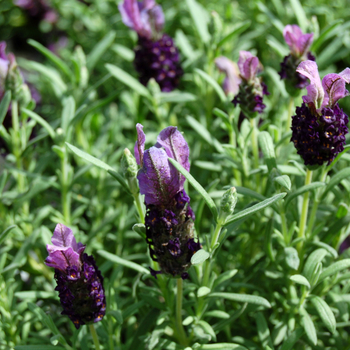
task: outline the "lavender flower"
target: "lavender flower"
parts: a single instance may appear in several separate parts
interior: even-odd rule
[[[347,236],[341,244],[339,248],[339,254],[341,254],[346,250],[350,248],[350,235],[348,236]]]
[[[266,106],[263,103],[263,95],[269,95],[267,87],[257,75],[261,71],[259,59],[247,51],[240,51],[240,55],[238,63],[238,67],[240,72],[240,76],[242,80],[239,85],[239,92],[232,101],[236,107],[239,103],[243,113],[247,116],[253,118],[262,113]]]
[[[71,229],[62,224],[58,224],[55,229],[51,240],[53,245],[47,245],[47,250],[49,254],[45,261],[45,265],[55,268],[55,278],[58,286],[54,289],[58,291],[63,311],[61,314],[68,316],[74,324],[77,329],[82,325],[91,323],[101,321],[104,316],[106,308],[106,300],[103,285],[103,278],[97,266],[93,257],[84,253],[85,247],[81,242],[77,243]]]
[[[322,80],[322,84],[319,76],[317,64],[313,61],[308,60],[300,63],[296,71],[310,80],[310,84],[307,87],[307,95],[303,97],[303,102],[302,106],[296,108],[296,115],[292,117],[292,140],[299,154],[303,158],[305,165],[313,166],[322,165],[325,161],[329,165],[338,153],[343,151],[345,143],[345,136],[348,132],[348,117],[339,106],[337,101],[349,94],[345,88],[345,84],[350,82],[350,69],[348,68],[338,74],[333,73],[326,75]]]
[[[162,91],[167,92],[171,91],[178,86],[180,77],[184,74],[179,62],[179,52],[171,37],[161,33],[164,25],[164,15],[161,6],[156,4],[154,0],[146,0],[139,2],[136,0],[124,0],[118,7],[125,25],[137,32],[138,36],[138,45],[135,49],[135,57],[134,64],[136,69],[140,76],[140,82],[145,85],[153,77],[159,85]]]
[[[241,83],[241,79],[239,75],[238,67],[236,63],[228,59],[227,57],[222,56],[215,59],[215,61],[216,67],[220,70],[218,71],[225,73],[226,76],[223,83],[223,88],[226,95],[231,94],[234,96],[239,92],[239,84]]]
[[[144,151],[144,147],[146,138],[141,124],[137,124],[137,139],[134,150],[136,161],[141,168],[137,176],[141,194],[145,195],[146,213],[145,223],[146,227],[147,242],[149,246],[151,258],[159,263],[161,271],[150,270],[154,277],[159,273],[164,273],[173,277],[184,279],[188,277],[187,271],[191,265],[191,258],[195,252],[202,248],[200,244],[194,240],[194,214],[189,204],[190,200],[184,189],[185,178],[169,163],[168,158],[172,158],[179,162],[186,170],[190,170],[189,157],[189,148],[187,143],[176,127],[166,127],[158,136],[156,145]]]
[[[309,49],[313,40],[313,33],[309,33],[303,34],[302,30],[296,25],[288,25],[284,28],[283,35],[286,42],[290,48],[290,54],[284,57],[284,59],[281,63],[281,70],[279,73],[281,79],[285,79],[287,91],[292,95],[299,95],[299,90],[305,88],[308,84],[307,78],[296,71],[297,66],[303,61],[308,60],[315,61],[315,57],[310,53]]]

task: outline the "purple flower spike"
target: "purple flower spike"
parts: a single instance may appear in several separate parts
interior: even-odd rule
[[[161,31],[163,27],[164,23],[164,15],[162,10],[160,6],[155,4],[155,0],[146,0],[139,2],[136,0],[124,0],[124,2],[118,5],[119,10],[122,16],[123,23],[130,28],[136,31],[139,36],[150,39],[156,34],[152,32],[152,28],[157,33]]]
[[[316,63],[308,60],[300,63],[297,72],[306,77],[310,80],[310,85],[307,86],[307,95],[302,97],[304,102],[301,107],[296,107],[296,115],[292,117],[292,136],[291,140],[304,161],[305,165],[314,166],[321,166],[325,161],[329,165],[338,154],[344,150],[345,140],[345,136],[348,132],[348,117],[339,106],[337,101],[349,94],[345,88],[345,84],[350,82],[350,69],[347,68],[339,74],[333,73],[326,75],[321,82]]]
[[[145,135],[143,131],[143,127],[142,125],[138,123],[136,126],[137,132],[137,141],[135,142],[134,151],[135,156],[137,164],[140,166],[143,166],[143,161],[144,147],[146,139]]]
[[[248,82],[254,80],[258,72],[259,68],[259,59],[251,54],[249,51],[240,51],[239,62],[238,60],[238,65],[240,72],[242,78]]]
[[[215,59],[215,63],[220,72],[222,72],[226,75],[225,79],[223,83],[223,88],[226,95],[230,93],[234,95],[238,93],[239,89],[239,85],[241,82],[241,78],[239,77],[239,73],[238,69],[237,64],[233,62],[227,58],[223,56],[222,56]]]
[[[284,28],[283,35],[286,42],[290,48],[292,56],[300,57],[305,56],[309,49],[312,43],[313,39],[313,33],[309,33],[303,34],[303,33],[299,26],[295,25],[288,25]]]
[[[60,299],[63,310],[62,315],[67,315],[74,324],[77,329],[82,325],[100,321],[104,316],[106,309],[106,300],[103,285],[103,278],[97,266],[93,257],[84,253],[85,246],[81,243],[77,243],[71,229],[62,224],[58,224],[55,229],[52,239],[52,245],[46,245],[49,255],[45,261],[46,266],[55,267],[55,278],[58,286],[54,289],[59,292]]]
[[[183,189],[185,178],[169,163],[169,157],[177,160],[186,170],[190,171],[189,154],[189,147],[181,133],[174,127],[170,126],[161,131],[157,139],[156,145],[144,151],[145,136],[142,130],[142,125],[137,124],[138,140],[135,146],[135,155],[142,167],[139,171],[137,177],[141,194],[145,194],[146,214],[145,220],[146,232],[146,241],[149,246],[151,258],[159,264],[161,271],[156,271],[150,268],[151,274],[156,278],[158,273],[163,273],[175,278],[184,278],[189,275],[185,272],[191,267],[191,258],[196,250],[201,248],[200,243],[192,244],[194,233],[194,222],[195,216],[189,204],[190,198]],[[140,156],[143,152],[143,162]]]

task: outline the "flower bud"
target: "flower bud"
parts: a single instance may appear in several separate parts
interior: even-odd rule
[[[137,174],[138,168],[135,157],[132,155],[128,148],[125,148],[123,154],[121,161],[121,166],[123,175],[126,180],[127,180],[129,187],[130,190],[133,195],[138,195],[139,191],[138,183],[136,178]]]
[[[235,187],[232,187],[226,191],[223,196],[220,205],[220,218],[224,223],[228,216],[232,215],[234,211],[237,201],[237,192]]]

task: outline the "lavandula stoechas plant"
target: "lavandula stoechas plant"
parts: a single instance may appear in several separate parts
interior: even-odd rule
[[[303,33],[299,26],[295,25],[287,25],[283,31],[284,38],[290,49],[290,54],[284,57],[283,62],[281,62],[281,70],[279,73],[280,77],[285,80],[286,90],[293,96],[298,96],[301,89],[305,88],[308,84],[308,81],[306,77],[296,71],[299,64],[303,61],[308,60],[315,61],[315,58],[309,50],[313,40],[313,33]]]
[[[144,151],[144,147],[146,138],[141,124],[137,124],[137,139],[134,150],[137,163],[141,167],[137,176],[141,194],[145,195],[146,213],[145,221],[147,240],[149,246],[151,258],[159,264],[161,271],[150,270],[155,277],[160,272],[176,278],[186,279],[188,275],[187,271],[191,265],[191,258],[195,252],[201,249],[201,244],[194,239],[194,222],[195,216],[189,204],[190,200],[184,189],[185,179],[167,159],[172,157],[188,171],[190,167],[189,160],[189,147],[181,133],[173,126],[163,129],[158,136],[156,145]]]
[[[47,245],[47,250],[49,254],[45,261],[46,266],[55,268],[55,278],[58,286],[54,289],[59,292],[60,301],[63,308],[62,314],[68,316],[74,324],[77,329],[82,325],[87,324],[91,324],[102,320],[105,314],[106,306],[106,300],[103,285],[103,278],[98,268],[92,255],[88,255],[84,253],[85,247],[81,242],[77,243],[71,229],[62,224],[58,224],[55,229],[51,240],[53,245]]]
[[[297,69],[297,72],[310,80],[310,84],[306,87],[307,91],[307,95],[303,97],[303,102],[301,106],[296,108],[296,114],[292,118],[292,140],[299,154],[303,159],[306,166],[318,166],[326,162],[330,164],[338,153],[344,151],[345,136],[348,132],[348,117],[338,105],[338,100],[350,94],[345,88],[345,84],[350,82],[350,68],[347,68],[339,74],[334,73],[328,74],[322,79],[322,84],[319,76],[317,64],[313,61],[308,60],[300,63]]]
[[[263,83],[261,78],[257,76],[261,70],[261,66],[258,58],[247,51],[240,51],[238,65],[241,81],[239,85],[239,91],[232,101],[236,107],[239,104],[242,111],[248,118],[253,118],[262,113],[266,106],[263,102],[263,96],[268,95],[267,86]]]
[[[170,92],[178,86],[180,77],[184,74],[180,65],[179,58],[179,52],[171,37],[162,33],[164,22],[164,15],[161,6],[156,4],[154,0],[146,0],[139,2],[136,0],[125,0],[118,6],[122,16],[123,23],[138,33],[138,44],[135,50],[135,57],[134,64],[139,75],[140,83],[146,85],[151,78],[154,78],[163,92]]]

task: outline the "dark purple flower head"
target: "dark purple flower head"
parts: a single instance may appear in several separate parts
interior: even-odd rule
[[[182,191],[185,178],[169,163],[168,158],[172,158],[179,162],[188,172],[190,168],[189,161],[189,148],[187,143],[176,127],[168,127],[159,134],[156,145],[145,151],[144,150],[145,136],[142,130],[142,125],[137,124],[138,139],[135,145],[135,157],[139,165],[143,165],[139,171],[137,177],[139,182],[140,192],[145,195],[145,203],[148,205],[167,206],[178,192]]]
[[[303,57],[305,59],[313,40],[313,33],[308,33],[304,34],[298,25],[288,25],[284,28],[283,35],[286,42],[290,48],[290,51],[292,55],[299,58]]]
[[[344,150],[345,140],[345,136],[348,132],[348,117],[339,106],[337,101],[349,94],[345,88],[345,84],[350,82],[350,69],[348,68],[338,74],[332,73],[327,75],[321,80],[319,76],[316,63],[308,60],[301,63],[296,71],[309,79],[310,83],[307,87],[307,95],[302,97],[304,102],[301,107],[296,107],[296,115],[292,117],[292,136],[291,140],[307,166],[321,165],[326,161],[328,165],[332,162],[336,155]]]
[[[159,264],[161,271],[151,270],[151,274],[156,277],[160,272],[176,278],[188,278],[186,271],[191,267],[191,257],[200,247],[194,244],[194,214],[189,204],[190,199],[183,188],[185,179],[169,162],[169,158],[173,158],[178,162],[188,171],[190,170],[189,157],[189,148],[187,143],[176,127],[168,127],[161,131],[158,136],[156,145],[145,151],[145,136],[142,125],[137,124],[137,140],[134,148],[136,161],[141,167],[137,175],[141,194],[145,194],[146,214],[145,220],[146,232],[146,240],[149,245],[151,258]]]
[[[239,93],[234,97],[233,102],[236,107],[239,104],[244,114],[249,117],[253,118],[262,113],[266,106],[263,102],[263,95],[269,95],[269,93],[266,86],[257,75],[261,70],[261,66],[258,58],[247,51],[240,51],[240,55],[238,64],[241,80],[239,87]]]
[[[147,39],[151,39],[159,36],[159,34],[162,30],[164,25],[164,15],[161,6],[157,5],[154,0],[145,0],[141,2],[134,0],[125,0],[118,5],[119,10],[122,16],[123,23],[130,28],[136,31],[139,36]]]
[[[100,321],[104,316],[106,308],[106,300],[103,285],[103,278],[97,266],[93,257],[84,253],[85,247],[81,242],[77,243],[75,238],[71,230],[62,224],[58,224],[51,239],[52,245],[47,244],[47,248],[49,255],[45,261],[46,266],[55,267],[55,278],[58,286],[54,289],[59,292],[60,301],[63,308],[62,314],[68,316],[74,324],[77,329],[82,325]]]
[[[215,63],[220,72],[223,72],[226,76],[223,83],[223,88],[226,95],[231,94],[235,95],[238,93],[239,89],[239,85],[241,82],[241,78],[240,78],[237,64],[228,59],[227,57],[222,56],[215,59]]]

